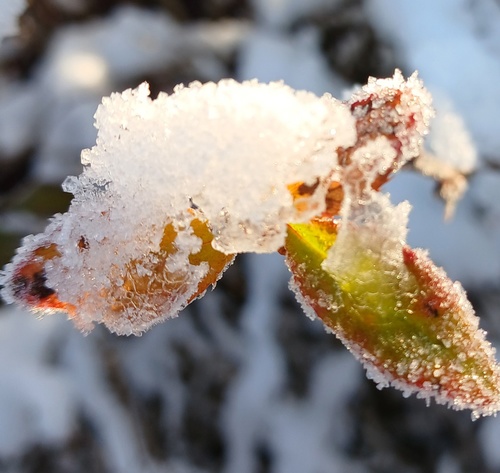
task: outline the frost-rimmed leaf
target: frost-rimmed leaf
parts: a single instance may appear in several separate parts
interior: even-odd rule
[[[290,226],[286,244],[286,259],[292,273],[291,286],[306,312],[312,316],[318,316],[362,363],[379,387],[394,386],[407,395],[417,392],[417,397],[432,398],[455,409],[471,409],[474,417],[493,414],[500,409],[500,369],[494,358],[495,351],[485,339],[485,334],[478,326],[478,321],[459,282],[452,283],[441,269],[436,267],[422,250],[414,250],[401,244],[400,262],[390,261],[373,248],[368,248],[357,236],[357,229],[353,227],[350,233],[350,258],[344,260],[345,271],[339,275],[326,269],[324,263],[336,239],[337,226],[331,219],[312,223]]]
[[[44,234],[27,237],[13,262],[5,268],[10,281],[2,291],[2,295],[7,302],[16,302],[40,313],[64,310],[81,330],[90,331],[95,323],[104,323],[110,330],[119,334],[137,334],[175,314],[197,297],[201,297],[210,286],[215,284],[234,257],[215,250],[212,246],[213,236],[206,223],[192,209],[191,218],[186,227],[178,222],[170,222],[164,227],[161,240],[157,248],[146,250],[136,257],[130,257],[123,266],[112,264],[113,255],[106,255],[106,246],[100,256],[111,259],[109,273],[100,275],[98,268],[85,268],[86,254],[94,243],[82,235],[68,244],[61,218],[56,218],[46,230]],[[52,271],[61,271],[56,261],[62,257],[62,252],[80,263],[77,267],[63,269],[68,284],[54,289],[46,282]],[[83,292],[80,288],[82,278],[96,282]],[[80,271],[88,273],[83,276]]]

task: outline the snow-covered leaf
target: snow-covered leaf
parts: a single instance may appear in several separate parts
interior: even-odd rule
[[[23,246],[3,275],[3,298],[37,309],[62,309],[67,311],[81,329],[90,330],[95,322],[107,325],[112,331],[122,334],[140,333],[154,324],[173,316],[216,281],[235,253],[248,251],[273,252],[284,244],[287,222],[306,222],[325,209],[325,197],[329,183],[337,171],[337,148],[351,146],[355,140],[354,120],[347,106],[329,95],[318,97],[308,92],[295,91],[281,83],[261,84],[255,81],[241,83],[226,79],[220,82],[177,87],[173,95],[161,94],[154,100],[150,99],[147,85],[105,98],[96,115],[98,134],[96,147],[82,152],[83,173],[78,177],[68,177],[62,187],[74,196],[69,212],[55,217],[43,234],[25,239]],[[296,185],[310,189],[306,196],[294,195]]]
[[[93,322],[102,322],[111,330],[120,334],[138,334],[150,326],[163,320],[171,314],[177,312],[194,299],[203,295],[209,286],[214,285],[234,257],[215,250],[211,244],[213,237],[205,221],[198,218],[192,209],[193,218],[187,228],[169,222],[165,227],[157,250],[149,250],[137,257],[129,259],[121,268],[111,265],[109,269],[110,273],[101,279],[110,281],[108,285],[91,287],[87,290],[77,293],[76,298],[69,302],[54,289],[47,285],[47,272],[52,267],[54,260],[61,258],[63,249],[56,243],[62,231],[60,220],[56,220],[44,235],[25,239],[26,248],[19,252],[17,263],[13,269],[9,286],[4,291],[4,296],[37,311],[47,312],[60,310],[68,313],[78,327],[86,331],[92,330]],[[83,235],[76,241],[70,245],[80,254],[83,260],[92,243]],[[65,273],[69,285],[79,276],[67,269]],[[195,247],[184,247],[179,242],[194,239]]]

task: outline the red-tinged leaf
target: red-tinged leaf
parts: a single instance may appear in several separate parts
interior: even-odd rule
[[[334,221],[321,220],[310,224],[290,225],[285,247],[286,260],[292,273],[292,287],[307,312],[318,316],[343,342],[364,365],[370,377],[382,387],[392,385],[408,395],[416,392],[418,397],[435,399],[438,403],[447,404],[455,409],[471,409],[474,417],[492,414],[500,410],[500,369],[494,358],[494,350],[485,339],[485,332],[478,328],[478,320],[459,283],[452,283],[441,269],[436,267],[422,250],[414,250],[402,245],[399,263],[359,244],[354,227],[350,232],[350,257],[343,271],[335,275],[325,264],[338,231]]]
[[[44,266],[48,261],[61,256],[56,245],[47,243],[32,250],[28,256],[24,255],[22,263],[15,265],[12,269],[9,280],[4,282],[12,298],[25,306],[37,311],[66,311],[71,317],[75,312],[75,307],[71,304],[62,302],[58,298],[55,290],[47,286]]]
[[[47,277],[47,265],[57,267],[61,249],[50,238],[56,240],[61,229],[56,226],[41,241],[40,236],[34,241],[28,240],[22,251],[6,269],[2,282],[5,287],[1,294],[10,302],[16,302],[32,310],[40,312],[65,311],[81,330],[90,331],[94,322],[104,323],[110,330],[121,334],[140,333],[150,326],[176,314],[183,307],[204,294],[208,287],[215,284],[234,257],[215,250],[211,244],[213,237],[205,221],[195,218],[190,222],[189,234],[200,240],[199,250],[186,255],[180,252],[176,242],[177,235],[185,230],[170,223],[165,226],[162,239],[157,249],[146,252],[139,258],[132,258],[123,266],[112,266],[108,275],[104,275],[101,284],[95,283],[92,291],[81,291],[71,300],[65,299],[66,287],[53,287]],[[95,243],[82,236],[73,245],[81,258],[85,261],[85,255]],[[72,277],[86,277],[72,274],[64,267],[57,270],[67,273],[67,285],[73,285]]]

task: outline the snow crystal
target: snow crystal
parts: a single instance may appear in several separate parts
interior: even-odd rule
[[[368,349],[361,343],[339,322],[336,326],[336,334],[365,367],[369,378],[374,380],[380,389],[390,386],[400,389],[405,397],[414,393],[428,403],[433,399],[439,404],[446,404],[455,409],[472,409],[472,419],[494,414],[499,410],[499,396],[500,368],[495,361],[495,350],[485,339],[485,332],[478,327],[479,322],[460,284],[451,282],[442,269],[435,267],[427,257],[423,250],[405,250],[405,266],[401,266],[399,274],[395,273],[391,264],[384,263],[382,259],[364,275],[359,271],[354,275],[334,277],[340,281],[355,281],[354,298],[359,297],[350,309],[352,316],[364,316],[366,307],[362,304],[370,300],[370,284],[378,285],[379,292],[375,299],[380,305],[368,302],[369,312],[381,318],[376,324],[394,323],[396,332],[391,335],[382,331],[381,336],[384,340],[378,340]],[[406,301],[404,312],[397,311],[385,320],[384,299],[388,293]],[[428,332],[415,322],[430,315],[434,318]],[[384,279],[391,271],[398,287],[386,289],[383,284]],[[419,301],[423,302],[424,309],[432,305],[437,308],[435,313],[426,315]],[[350,259],[345,263],[360,266],[359,262]],[[411,325],[403,329],[402,321]],[[391,339],[399,333],[396,342]],[[418,285],[412,288],[416,280]]]
[[[427,132],[433,112],[430,95],[415,73],[406,82],[399,70],[392,78],[384,79],[369,78],[368,84],[357,90],[349,100],[357,121],[357,127],[360,138],[358,144],[351,152],[342,177],[344,196],[341,212],[342,220],[337,240],[323,264],[324,269],[336,275],[349,274],[358,268],[353,262],[359,258],[361,248],[365,252],[371,252],[393,265],[396,270],[402,265],[402,247],[406,240],[408,215],[411,207],[405,202],[393,207],[388,196],[375,191],[372,186],[378,177],[397,170],[421,152],[423,137]]]
[[[364,365],[368,375],[381,388],[393,385],[407,396],[413,393],[429,402],[431,398],[457,409],[471,408],[474,418],[495,413],[500,407],[499,394],[500,368],[495,362],[494,351],[485,338],[485,333],[478,328],[478,320],[460,284],[450,281],[442,269],[435,267],[423,250],[412,250],[405,244],[410,206],[407,201],[393,206],[388,195],[375,190],[378,179],[419,155],[424,135],[432,115],[428,95],[415,79],[413,90],[402,90],[401,78],[397,73],[392,80],[372,80],[349,100],[357,121],[358,143],[342,157],[343,171],[341,181],[344,193],[336,241],[322,263],[323,275],[318,275],[319,268],[312,268],[310,276],[300,268],[300,255],[290,258],[295,280],[292,287],[305,293],[298,297],[302,305],[314,308],[325,322]],[[318,289],[327,277],[332,278],[330,299],[319,303],[324,296]],[[325,302],[331,302],[336,311],[325,310]]]
[[[196,76],[216,80],[228,74],[221,61],[231,55],[248,33],[249,25],[243,21],[200,21],[180,25],[163,10],[152,10],[130,5],[117,4],[107,16],[95,18],[90,16],[86,21],[59,25],[47,45],[47,49],[28,80],[22,81],[22,86],[0,85],[0,148],[14,155],[32,147],[36,149],[32,174],[44,182],[59,183],[68,175],[82,172],[77,157],[81,150],[95,144],[96,135],[92,117],[102,97],[127,84],[136,83],[138,77],[170,71],[176,75],[180,64],[183,71],[186,67]],[[79,3],[84,3],[84,10],[88,9],[87,2],[79,0],[59,0],[60,8],[76,12]]]
[[[391,205],[388,195],[380,194],[375,194],[369,204],[361,207],[356,207],[357,211],[351,214],[351,221],[341,226],[336,242],[329,251],[327,257],[323,263],[323,268],[329,272],[339,277],[348,279],[354,277],[358,279],[362,277],[358,272],[361,266],[355,262],[367,254],[379,255],[378,258],[397,272],[401,270],[403,264],[402,251],[403,245],[406,239],[407,229],[406,224],[411,207],[409,203],[404,202],[396,206]],[[374,268],[368,268],[369,273]],[[346,206],[349,202],[346,198]]]

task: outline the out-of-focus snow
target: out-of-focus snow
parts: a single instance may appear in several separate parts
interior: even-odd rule
[[[293,36],[287,35],[273,30],[257,29],[243,43],[240,53],[240,63],[238,78],[242,80],[248,80],[256,78],[263,82],[282,80],[288,85],[299,90],[307,90],[320,95],[327,93],[340,97],[342,89],[348,85],[342,79],[329,70],[325,60],[319,52],[317,32],[311,29],[303,29]]]
[[[230,385],[218,416],[207,420],[216,427],[220,421],[227,453],[223,471],[244,473],[255,471],[255,449],[266,446],[273,456],[275,473],[312,473],[318,468],[337,473],[368,471],[360,464],[353,463],[344,452],[353,435],[351,417],[345,406],[360,386],[361,366],[346,352],[325,356],[312,372],[309,392],[301,399],[291,396],[285,385],[288,376],[284,357],[278,341],[279,302],[289,275],[280,255],[248,255],[244,264],[248,285],[248,293],[241,313],[240,328],[229,327],[224,320],[217,321],[222,309],[217,291],[201,300],[199,305],[208,335],[200,332],[193,321],[192,313],[157,327],[140,338],[103,342],[103,333],[95,332],[85,337],[73,329],[70,323],[57,317],[40,320],[20,310],[9,308],[0,310],[0,373],[2,377],[0,400],[0,459],[14,458],[36,445],[57,446],[69,444],[82,416],[98,438],[106,470],[115,473],[157,472],[200,473],[213,470],[194,467],[194,458],[174,457],[162,462],[153,460],[145,448],[140,413],[132,408],[135,396],[161,400],[163,408],[159,422],[166,430],[168,445],[181,447],[189,400],[193,396],[185,382],[180,353],[182,347],[188,347],[191,356],[201,359],[223,352],[239,369]],[[124,389],[127,396],[124,400],[116,390],[122,376],[130,382]],[[318,322],[318,331],[324,331]]]
[[[18,17],[26,7],[26,3],[25,0],[0,0],[0,43],[3,38],[8,36],[15,35],[17,31],[17,27]]]
[[[412,203],[408,239],[410,246],[429,249],[431,258],[439,265],[443,266],[452,279],[457,279],[467,286],[476,287],[486,284],[495,284],[500,274],[500,258],[498,257],[500,249],[500,224],[498,218],[498,188],[495,184],[498,180],[497,176],[486,173],[475,175],[471,182],[471,188],[458,205],[454,216],[449,222],[443,222],[444,204],[439,202],[435,194],[435,183],[430,179],[416,174],[402,171],[386,187],[391,194],[393,202],[407,200]],[[481,189],[482,182],[485,187]]]
[[[437,466],[436,473],[460,473],[463,471],[455,458],[448,454],[444,454],[440,459]]]
[[[237,471],[243,473],[252,473],[255,469],[255,459],[251,452],[257,447],[259,438],[262,442],[263,428],[268,422],[268,414],[273,411],[274,402],[283,386],[284,361],[276,345],[275,334],[276,316],[274,312],[284,279],[282,258],[273,255],[266,257],[268,264],[261,264],[264,260],[254,258],[248,259],[248,274],[253,276],[249,281],[248,302],[242,312],[245,336],[241,362],[243,366],[236,381],[229,391],[223,415],[223,426],[229,447],[229,453],[225,469],[227,473]]]
[[[5,462],[19,457],[32,448],[58,448],[71,442],[80,418],[84,417],[99,437],[100,448],[106,453],[103,457],[105,470],[115,473],[136,473],[140,471],[150,473],[166,471],[193,473],[197,471],[181,461],[159,465],[145,454],[141,438],[134,425],[135,417],[120,400],[109,380],[99,333],[86,337],[73,329],[70,323],[60,318],[39,320],[24,311],[13,308],[2,308],[0,315],[0,461]],[[155,341],[150,340],[142,346],[140,353],[148,358],[147,369],[154,372],[154,384],[151,388],[154,394],[163,391],[175,413],[181,415],[183,411],[170,401],[181,381],[173,376],[163,381],[158,379],[158,365],[154,363],[154,353],[162,353],[158,360],[163,364],[171,360],[175,342],[185,337],[193,337],[193,331],[178,330],[174,328],[170,336],[172,342],[165,344],[165,332],[159,331]],[[147,384],[140,380],[137,388],[142,394]],[[126,368],[143,368],[130,360]],[[179,430],[179,424],[175,422],[174,427]],[[134,370],[135,375],[141,374]]]
[[[433,94],[433,105],[436,111],[435,117],[432,121],[431,130],[426,142],[429,149],[439,161],[446,163],[452,166],[458,171],[465,174],[469,174],[476,170],[478,162],[478,153],[469,131],[464,122],[463,117],[454,110],[452,104],[440,99],[439,94]]]
[[[348,458],[342,451],[349,441],[353,431],[345,406],[349,398],[359,389],[360,379],[357,375],[359,368],[351,355],[347,353],[326,357],[318,363],[312,376],[311,394],[309,402],[301,402],[294,399],[279,404],[271,410],[269,422],[270,426],[267,440],[276,451],[276,463],[274,471],[278,473],[301,473],[305,471],[326,471],[351,473],[365,471],[364,467]],[[335,428],[331,422],[332,417],[336,419],[336,425],[343,428]]]
[[[449,222],[443,223],[444,208],[433,195],[434,185],[429,179],[404,173],[399,173],[387,187],[396,201],[409,200],[413,207],[410,217],[409,244],[430,249],[431,257],[439,264],[443,265],[452,278],[458,279],[471,287],[480,287],[485,284],[497,284],[500,277],[500,233],[496,207],[500,197],[500,187],[490,183],[497,180],[495,172],[484,167],[480,160],[500,161],[500,135],[497,128],[498,104],[500,100],[500,54],[498,25],[500,20],[500,8],[498,3],[488,0],[477,5],[473,2],[447,0],[438,3],[427,0],[423,2],[375,0],[366,4],[372,24],[380,35],[397,50],[402,67],[417,71],[436,98],[437,115],[427,143],[438,159],[451,163],[463,172],[477,171],[463,200],[459,202],[454,217]]]
[[[8,457],[18,455],[27,449],[36,445],[55,446],[69,437],[74,426],[76,411],[75,392],[66,373],[52,366],[49,360],[56,355],[59,343],[68,325],[59,319],[37,320],[25,312],[13,307],[0,311],[0,457]]]
[[[242,21],[224,21],[215,25],[208,22],[199,22],[184,29],[168,15],[131,6],[123,6],[116,9],[107,17],[58,29],[51,41],[47,52],[30,81],[22,85],[8,81],[0,82],[0,150],[5,157],[19,154],[31,147],[36,147],[38,155],[33,173],[46,182],[60,182],[66,175],[77,173],[82,169],[77,160],[81,149],[92,146],[96,137],[92,116],[102,97],[115,90],[115,84],[124,84],[145,73],[153,74],[188,63],[206,78],[217,80],[227,74],[220,64],[220,59],[232,54],[249,32],[249,25]],[[15,5],[14,1],[5,3]]]
[[[493,35],[499,35],[496,26],[500,20],[500,6],[492,0],[481,2],[485,7],[474,7],[474,2],[447,0],[436,2],[432,0],[415,1],[411,0],[403,0],[396,2],[389,0],[375,0],[366,3],[370,18],[380,35],[394,46],[403,64],[409,71],[418,70],[421,76],[432,93],[446,97],[463,117],[474,138],[475,144],[483,155],[497,159],[500,146],[500,135],[497,130],[498,104],[500,100],[500,50],[492,48],[490,40]]]
[[[482,448],[485,454],[485,458],[489,467],[493,470],[500,468],[500,452],[498,448],[498,442],[500,438],[500,419],[496,418],[491,418],[484,421],[479,432],[479,440],[481,443]]]
[[[50,88],[55,88],[59,94],[71,94],[87,92],[103,95],[117,81],[148,71],[153,72],[179,59],[179,48],[183,48],[185,44],[177,24],[165,14],[161,14],[133,7],[125,7],[116,10],[111,17],[81,25],[70,26],[56,34],[52,41],[51,49],[44,67],[42,81]]]
[[[6,159],[13,157],[27,150],[34,145],[37,139],[38,120],[41,118],[37,112],[39,110],[38,103],[40,97],[37,89],[31,81],[26,84],[8,83],[0,84],[0,155]]]
[[[223,416],[223,424],[229,447],[229,455],[224,471],[228,473],[236,471],[243,473],[255,471],[255,458],[251,452],[264,444],[275,454],[274,473],[299,473],[310,471],[350,472],[353,466],[341,453],[353,433],[350,429],[348,417],[343,406],[359,385],[359,367],[351,356],[346,353],[329,356],[322,360],[311,374],[311,385],[307,403],[291,398],[285,401],[279,397],[284,388],[284,358],[276,346],[276,301],[288,276],[283,270],[283,261],[276,255],[257,256],[247,259],[247,274],[251,275],[248,301],[243,310],[244,347],[240,354],[243,367],[229,392],[228,399]],[[336,418],[336,425],[343,427],[336,430],[332,425],[331,418]]]
[[[63,354],[66,370],[71,377],[69,382],[75,393],[75,399],[81,414],[89,418],[100,435],[100,443],[107,453],[106,457],[107,467],[110,471],[118,473],[134,473],[139,471],[150,472],[151,460],[144,458],[139,440],[133,424],[133,420],[127,411],[126,407],[117,401],[116,395],[110,388],[106,379],[105,367],[95,338],[90,340],[84,338],[75,332],[67,333]]]
[[[320,12],[326,9],[332,9],[341,2],[338,0],[312,0],[305,2],[301,0],[252,0],[251,2],[258,20],[261,24],[271,29],[279,29],[289,27],[292,22],[298,18],[316,12]]]

